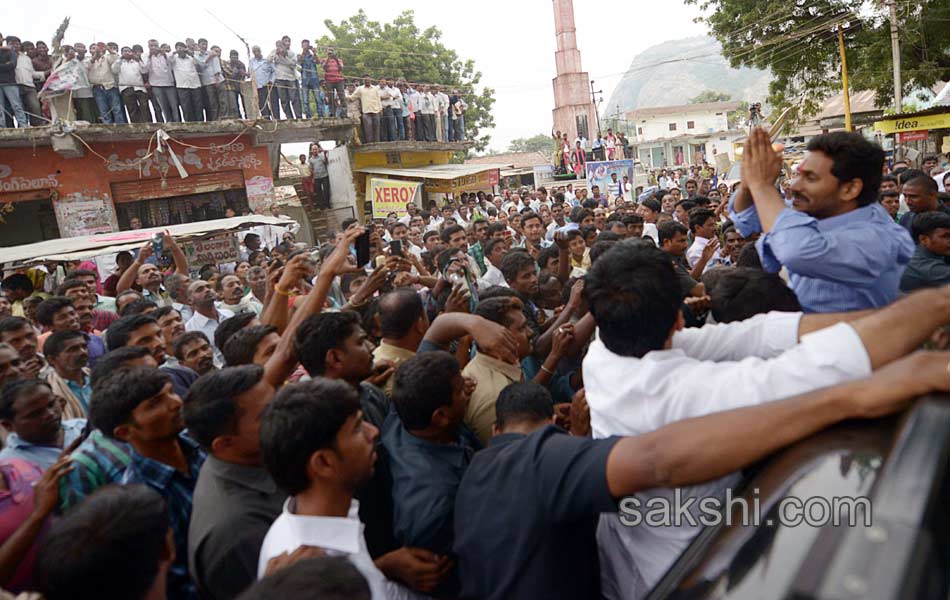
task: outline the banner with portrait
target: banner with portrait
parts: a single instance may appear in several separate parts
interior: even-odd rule
[[[626,200],[632,200],[632,187],[634,183],[634,167],[635,161],[631,159],[609,161],[591,161],[586,164],[588,186],[591,190],[594,185],[598,186],[602,195],[611,198],[623,195]],[[631,189],[627,190],[622,189],[623,179],[625,175],[628,179]]]

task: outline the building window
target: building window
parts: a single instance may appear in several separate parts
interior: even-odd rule
[[[643,131],[642,127],[638,127],[637,132],[638,130],[638,135],[643,135]]]
[[[693,129],[695,128],[695,124],[694,121],[687,121],[687,129]]]
[[[676,123],[670,123],[669,126],[669,131],[676,131]]]

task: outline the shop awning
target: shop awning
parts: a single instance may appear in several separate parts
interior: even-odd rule
[[[290,225],[296,222],[290,219],[258,215],[246,215],[237,217],[153,228],[123,231],[98,235],[63,238],[16,246],[0,248],[0,264],[7,268],[31,265],[49,261],[81,260],[101,255],[140,248],[156,233],[167,231],[178,240],[199,239],[223,233],[244,230],[259,225]]]
[[[461,164],[446,164],[412,168],[365,167],[358,171],[368,175],[376,175],[421,181],[425,183],[427,191],[449,193],[490,188],[498,184],[499,173],[501,169],[507,169],[511,165],[503,164],[481,164],[477,165]]]

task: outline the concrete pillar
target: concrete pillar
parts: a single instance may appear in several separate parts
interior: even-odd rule
[[[256,119],[260,114],[260,109],[258,96],[258,92],[252,82],[248,81],[241,82],[241,93],[247,119]]]
[[[76,116],[74,107],[71,101],[71,94],[67,93],[51,98],[50,103],[50,107],[51,117],[53,121],[60,119],[71,122],[76,120]]]

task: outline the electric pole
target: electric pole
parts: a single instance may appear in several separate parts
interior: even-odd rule
[[[898,114],[902,112],[902,88],[899,45],[896,8],[894,0],[886,0],[889,11],[893,74],[895,105],[895,109]]]
[[[591,91],[591,95],[592,103],[594,107],[595,111],[595,115],[597,126],[597,135],[600,136],[602,132],[601,127],[598,104],[596,96],[598,94],[602,94],[602,90],[594,91],[594,83],[596,83],[592,80],[590,81]]]

